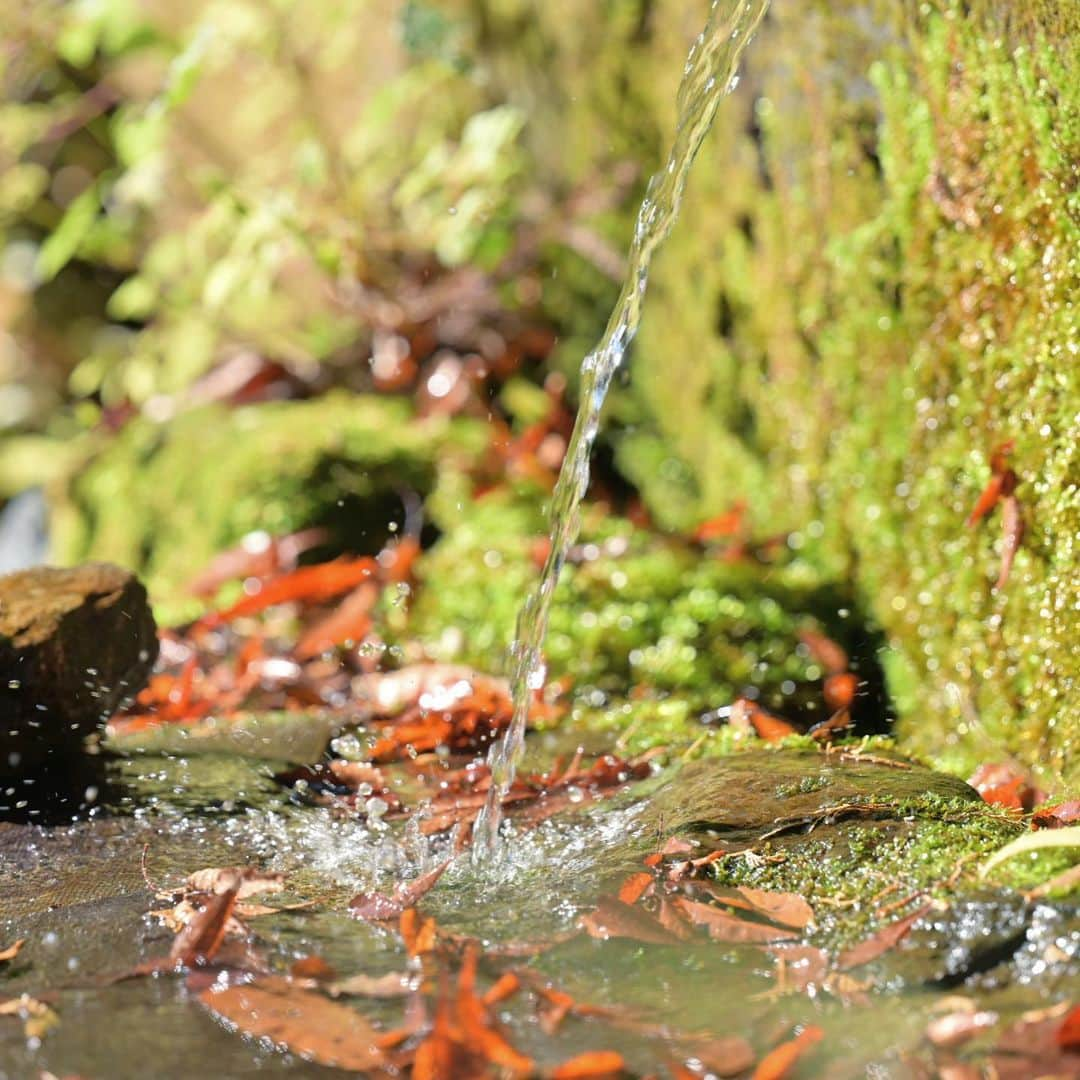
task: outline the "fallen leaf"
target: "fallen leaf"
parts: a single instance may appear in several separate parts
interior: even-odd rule
[[[170,960],[188,967],[213,959],[224,939],[228,922],[237,903],[238,889],[234,887],[228,891],[211,895],[202,909],[197,912],[175,938],[169,954]]]
[[[738,698],[731,706],[728,722],[731,727],[754,732],[766,742],[776,742],[798,733],[797,729],[787,721],[767,711],[745,698]]]
[[[975,525],[992,511],[1002,497],[1011,493],[1017,482],[1017,476],[1007,463],[1007,459],[1014,449],[1015,441],[1009,440],[996,446],[990,455],[991,477],[976,502],[965,523],[969,528]]]
[[[897,945],[910,931],[915,924],[932,909],[933,903],[928,903],[909,915],[884,926],[868,938],[857,944],[841,952],[837,958],[836,967],[843,972],[872,961]]]
[[[570,1059],[553,1069],[549,1075],[551,1080],[615,1080],[625,1072],[625,1062],[621,1054],[613,1051],[595,1051],[581,1054]]]
[[[839,672],[826,678],[823,687],[823,695],[827,705],[834,710],[850,707],[856,696],[860,683],[857,676],[849,672]]]
[[[1055,1041],[1060,1048],[1073,1052],[1080,1052],[1080,1004],[1071,1008],[1064,1018],[1055,1035]]]
[[[927,1025],[925,1033],[928,1040],[936,1047],[950,1049],[963,1045],[997,1022],[999,1017],[995,1012],[960,1009],[931,1020]]]
[[[502,1002],[515,994],[520,989],[521,983],[517,975],[512,972],[505,972],[483,995],[484,1004],[489,1007]]]
[[[40,1039],[50,1030],[59,1024],[60,1018],[50,1006],[42,1001],[24,993],[16,997],[0,998],[0,1016],[10,1016],[22,1020],[25,1038],[30,1039]]]
[[[302,636],[292,652],[300,660],[311,659],[339,645],[362,642],[372,628],[373,622],[371,613],[378,601],[381,589],[374,582],[366,581],[349,593],[331,613],[313,625]]]
[[[377,1044],[378,1033],[359,1012],[329,1000],[321,994],[298,988],[285,978],[267,977],[248,984],[208,989],[199,995],[200,1001],[215,1014],[246,1035],[269,1040],[277,1046],[298,1056],[327,1066],[364,1072],[382,1067],[386,1057]]]
[[[477,956],[477,950],[471,947],[466,954],[459,977],[456,1007],[464,1041],[473,1050],[480,1053],[491,1064],[514,1075],[527,1076],[535,1070],[533,1060],[517,1051],[505,1038],[490,1018],[486,1007],[475,991]]]
[[[400,914],[399,931],[405,944],[407,952],[410,957],[417,957],[431,952],[434,948],[436,937],[436,925],[434,919],[421,917],[415,907],[409,907]]]
[[[686,1048],[709,1072],[719,1077],[732,1077],[745,1073],[756,1062],[756,1055],[749,1041],[741,1036],[728,1036],[696,1040]]]
[[[710,896],[724,904],[746,910],[792,929],[804,929],[814,922],[814,910],[805,899],[797,894],[754,889],[749,887],[723,888],[707,882],[695,883],[695,888],[704,889]]]
[[[615,937],[623,937],[647,943],[665,945],[678,944],[681,939],[665,927],[653,916],[640,908],[632,907],[614,898],[602,898],[595,911],[588,914],[582,919],[582,926],[590,936],[603,940]]]
[[[1032,827],[1036,829],[1053,829],[1060,828],[1065,825],[1080,821],[1080,800],[1073,800],[1050,807],[1042,807],[1032,816]]]
[[[0,950],[0,962],[5,962],[14,959],[19,953],[24,944],[26,939],[18,939],[10,945]]]
[[[453,860],[448,859],[434,869],[414,880],[407,885],[398,887],[392,896],[381,894],[358,894],[349,902],[349,912],[354,917],[371,921],[379,921],[397,918],[407,909],[415,906],[435,885]]]
[[[820,1027],[808,1025],[794,1038],[770,1051],[760,1062],[752,1075],[752,1080],[783,1080],[790,1075],[799,1058],[823,1039],[824,1032]]]
[[[316,955],[310,955],[296,959],[290,967],[290,976],[295,979],[330,982],[336,978],[336,972],[324,959]]]
[[[344,996],[353,996],[375,998],[392,998],[405,996],[413,991],[412,979],[404,973],[390,973],[380,976],[372,976],[361,973],[342,980],[332,982],[325,988],[333,997]]]
[[[1004,588],[1009,578],[1016,554],[1022,542],[1025,531],[1025,525],[1018,496],[1010,494],[1004,498],[1002,508],[1002,517],[1003,537],[1001,551],[1001,567],[994,589],[999,590]]]
[[[268,892],[281,892],[284,887],[284,875],[280,873],[265,872],[255,868],[235,866],[236,867],[208,868],[190,874],[186,880],[186,888],[193,891],[220,894],[235,890],[238,900],[243,900],[250,896]]]
[[[655,881],[653,875],[647,872],[640,872],[632,875],[623,883],[619,890],[618,899],[626,904],[631,905],[641,898]]]
[[[790,930],[742,919],[727,913],[717,907],[680,897],[673,902],[691,922],[706,929],[711,937],[715,940],[733,943],[769,943],[793,938],[797,935]]]

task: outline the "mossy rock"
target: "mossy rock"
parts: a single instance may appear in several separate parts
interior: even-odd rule
[[[984,884],[978,878],[979,865],[1023,831],[1023,825],[999,809],[985,805],[974,790],[956,778],[892,756],[843,751],[752,750],[681,766],[647,804],[641,821],[645,834],[693,836],[707,849],[730,853],[712,867],[718,882],[798,893],[815,907],[821,940],[835,946],[849,943],[869,933],[889,915],[877,915],[866,899],[886,891],[892,897],[969,898],[974,902],[982,893],[988,915],[1025,902],[1014,890],[1045,882],[1080,859],[1080,850],[1064,849],[993,870]]]
[[[984,759],[1014,754],[1055,782],[1080,777],[1080,664],[1073,644],[1080,526],[1078,473],[1080,230],[1076,199],[1080,136],[1080,17],[1075,4],[817,2],[774,6],[745,60],[740,91],[724,104],[694,170],[679,224],[655,265],[628,387],[611,406],[617,460],[662,525],[684,529],[744,498],[758,534],[787,533],[804,558],[857,599],[857,617],[880,628],[889,647],[883,656],[904,742],[962,772]],[[487,0],[479,45],[509,98],[535,101],[528,133],[539,170],[571,185],[623,158],[657,164],[669,132],[681,57],[703,14],[695,4],[623,2],[577,20],[499,0]],[[968,529],[963,522],[989,476],[989,453],[1010,438],[1026,532],[1007,586],[996,590],[1003,540],[999,516]],[[601,275],[563,254],[549,302],[566,325],[564,362],[571,367],[605,319]],[[621,218],[608,214],[596,226],[621,245],[630,234],[635,199],[628,197]]]
[[[62,562],[102,558],[136,570],[144,577],[163,623],[197,613],[200,605],[185,594],[185,587],[215,554],[257,529],[276,536],[317,524],[328,527],[332,547],[357,551],[376,550],[386,538],[388,523],[402,518],[402,494],[411,490],[423,496],[435,486],[441,470],[475,454],[487,443],[483,426],[468,421],[418,420],[405,400],[333,394],[312,401],[268,403],[233,409],[213,405],[183,413],[165,425],[134,419],[55,495],[54,554]]]

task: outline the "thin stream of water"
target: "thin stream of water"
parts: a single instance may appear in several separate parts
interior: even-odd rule
[[[490,873],[498,863],[502,800],[512,784],[523,751],[525,731],[533,692],[544,685],[545,671],[542,653],[553,595],[568,552],[578,534],[581,502],[589,484],[591,449],[598,431],[600,415],[612,378],[619,369],[638,328],[652,256],[670,232],[679,211],[689,171],[723,97],[735,88],[737,63],[768,8],[769,0],[713,0],[705,27],[689,51],[677,97],[678,126],[665,166],[651,178],[639,211],[622,290],[600,342],[582,363],[579,411],[549,510],[551,549],[540,577],[519,613],[511,655],[510,674],[514,709],[511,727],[489,753],[492,782],[487,801],[475,825],[474,860]]]

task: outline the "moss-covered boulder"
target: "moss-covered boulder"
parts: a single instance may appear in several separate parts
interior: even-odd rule
[[[331,546],[359,551],[376,550],[385,539],[390,522],[403,520],[403,498],[428,494],[441,471],[485,447],[487,436],[480,424],[435,418],[419,421],[405,400],[341,394],[304,402],[271,403],[232,409],[212,405],[184,413],[165,425],[134,419],[76,474],[54,486],[54,554],[61,563],[102,558],[136,570],[144,577],[164,623],[199,609],[185,594],[185,587],[213,555],[256,529],[277,535],[314,525],[327,526]]]
[[[964,769],[975,759],[1012,753],[1052,773],[1078,776],[1080,670],[1073,645],[1080,523],[1078,474],[1080,229],[1076,199],[1080,146],[1080,15],[1073,4],[847,2],[777,4],[747,56],[740,92],[725,104],[695,168],[680,222],[655,267],[629,389],[614,406],[616,457],[662,524],[684,528],[744,498],[756,527],[768,535],[784,530],[803,556],[857,597],[859,617],[880,627],[889,643],[883,658],[907,743]],[[538,168],[574,184],[623,157],[655,163],[672,124],[674,91],[687,41],[703,15],[698,5],[623,2],[568,21],[560,10],[487,0],[478,42],[510,98],[530,101],[530,134]],[[1010,439],[1026,532],[1007,584],[996,589],[1005,541],[1000,517],[966,529],[965,518],[990,475],[989,455]],[[569,329],[565,358],[570,365],[604,318],[598,303],[591,325],[572,304],[604,295],[601,276],[563,255],[548,300]],[[629,198],[620,225],[610,214],[596,226],[625,242],[634,206]]]

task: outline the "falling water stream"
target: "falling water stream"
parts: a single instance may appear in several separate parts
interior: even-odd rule
[[[567,553],[577,537],[581,504],[589,483],[591,449],[597,435],[601,411],[613,376],[619,370],[639,325],[651,260],[676,221],[691,166],[722,99],[735,88],[737,63],[768,8],[768,0],[713,0],[705,27],[690,49],[678,91],[676,133],[665,164],[650,180],[638,214],[625,277],[620,294],[600,342],[582,362],[579,411],[549,509],[551,546],[542,574],[519,613],[511,655],[510,674],[514,709],[510,728],[489,754],[492,782],[487,801],[475,825],[474,859],[489,869],[498,863],[502,800],[512,784],[523,751],[525,731],[533,692],[544,685],[545,671],[542,654],[552,600]]]

